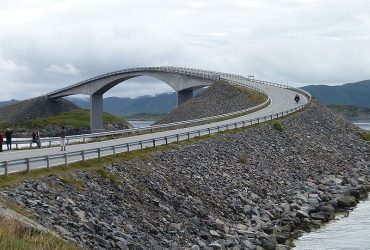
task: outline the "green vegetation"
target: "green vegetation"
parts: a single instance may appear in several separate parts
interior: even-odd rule
[[[46,118],[41,118],[26,120],[11,126],[14,128],[22,128],[27,129],[42,128],[48,126],[54,126],[52,125],[58,126],[62,125],[69,126],[76,128],[85,128],[90,126],[90,111],[83,109],[74,110],[74,111],[58,113],[60,114]],[[107,113],[104,113],[104,122],[107,123],[122,122],[126,121],[123,119]],[[10,126],[8,122],[0,121],[0,129],[4,129]]]
[[[98,168],[100,169],[95,169],[93,172],[97,174],[99,176],[104,179],[106,179],[112,182],[113,183],[117,184],[121,184],[121,183],[116,175],[114,175],[110,173],[104,169],[102,168]]]
[[[65,175],[60,175],[59,178],[63,184],[74,187],[75,188],[78,190],[82,190],[84,187],[84,182],[79,179],[71,175],[67,174]]]
[[[247,156],[244,155],[239,157],[239,162],[242,164],[248,164],[250,160]]]
[[[370,132],[364,132],[360,133],[360,135],[363,140],[370,141]]]
[[[267,100],[267,96],[265,94],[252,90],[248,89],[244,87],[238,86],[235,87],[246,94],[247,101],[253,103],[257,105],[262,103],[266,101]]]
[[[273,120],[271,123],[272,125],[277,131],[282,132],[284,131],[284,127],[281,121],[279,120]]]
[[[56,250],[77,250],[82,248],[77,247],[50,233],[44,233],[28,227],[26,227],[19,222],[13,219],[9,218],[0,217],[0,249],[15,250],[28,250],[30,249],[47,250],[51,249]]]

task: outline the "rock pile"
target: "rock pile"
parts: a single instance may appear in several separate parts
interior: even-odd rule
[[[35,181],[27,181],[13,190],[3,190],[2,193],[30,209],[39,219],[42,224],[57,231],[65,238],[88,249],[287,249],[290,239],[299,235],[304,230],[319,226],[333,217],[337,209],[348,209],[367,194],[370,178],[370,145],[358,137],[358,129],[319,104],[313,104],[309,109],[282,120],[284,130],[280,133],[269,124],[256,127],[233,134],[226,134],[188,145],[179,145],[176,149],[153,154],[149,157],[122,162],[112,163],[95,172],[79,171],[70,174],[68,181],[54,176]]]
[[[196,119],[234,112],[237,111],[246,109],[264,102],[264,98],[262,94],[226,83],[217,82],[201,93],[175,109],[154,124],[163,124],[181,121]]]

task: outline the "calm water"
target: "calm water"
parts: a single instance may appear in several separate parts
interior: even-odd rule
[[[370,131],[370,123],[360,122],[354,122],[354,124],[365,130]]]
[[[354,210],[350,212],[348,217],[341,218],[332,222],[313,232],[306,234],[294,242],[296,246],[293,250],[357,250],[370,249],[370,199],[369,199],[358,204]]]
[[[151,125],[156,121],[144,121],[132,120],[127,122],[131,123],[130,124],[137,128],[144,127],[146,127]]]
[[[348,217],[341,218],[329,223],[316,231],[306,234],[293,243],[297,246],[292,249],[299,250],[357,250],[370,249],[370,199],[366,200],[366,201],[359,203],[357,207],[352,211],[350,212]],[[370,123],[359,122],[355,124],[365,130],[370,131]]]

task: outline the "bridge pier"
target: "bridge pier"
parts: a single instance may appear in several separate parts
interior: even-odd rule
[[[177,106],[179,106],[185,102],[193,97],[193,89],[184,89],[186,90],[177,91]]]
[[[94,94],[90,95],[90,103],[91,107],[90,112],[90,119],[91,133],[101,132],[104,131],[103,116],[103,95],[101,94]]]

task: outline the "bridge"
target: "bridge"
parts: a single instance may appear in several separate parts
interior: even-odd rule
[[[91,107],[90,112],[90,126],[92,132],[98,132],[103,130],[103,94],[115,86],[132,78],[143,76],[147,76],[155,78],[164,82],[174,89],[177,94],[177,105],[180,105],[189,99],[193,97],[193,89],[200,88],[211,85],[220,78],[224,74],[219,72],[206,71],[197,69],[174,67],[140,67],[113,72],[95,77],[78,83],[53,92],[45,95],[50,99],[60,98],[66,96],[80,94],[90,95],[90,103]]]
[[[269,98],[268,102],[247,113],[241,111],[237,114],[233,113],[223,115],[222,121],[213,117],[203,118],[209,123],[200,125],[194,121],[185,121],[191,126],[173,129],[173,124],[164,125],[158,133],[154,127],[150,127],[136,130],[135,132],[143,132],[144,134],[135,135],[128,137],[68,146],[67,152],[61,153],[59,147],[52,147],[41,150],[36,149],[32,150],[27,150],[5,151],[0,154],[0,175],[23,171],[29,171],[33,169],[46,168],[61,165],[67,165],[72,162],[82,161],[92,158],[99,158],[106,155],[114,155],[117,153],[157,146],[189,139],[194,137],[216,133],[225,130],[244,127],[282,117],[305,107],[309,102],[311,98],[310,94],[299,89],[289,88],[285,85],[279,84],[253,79],[239,75],[217,72],[181,68],[163,67],[158,68],[144,68],[139,68],[134,75],[139,75],[138,71],[151,73],[155,71],[163,72],[164,68],[168,68],[170,74],[175,75],[186,76],[182,79],[190,79],[192,80],[179,87],[179,91],[201,86],[207,86],[210,82],[222,79],[232,84],[254,89],[261,92],[265,93]],[[49,98],[55,98],[81,92],[84,87],[93,88],[87,84],[98,79],[103,79],[106,77],[115,75],[119,78],[118,73],[114,72],[105,75],[97,77],[49,94]],[[115,131],[111,132],[99,133],[89,135],[89,138],[125,133],[125,131]],[[301,100],[299,104],[295,103],[293,99],[297,93],[301,96]],[[44,138],[43,141],[59,141],[59,138]],[[206,80],[198,84],[192,81],[197,78]],[[88,92],[88,90],[84,93],[95,93],[99,89],[97,85],[95,91]],[[71,136],[70,140],[79,136]]]

